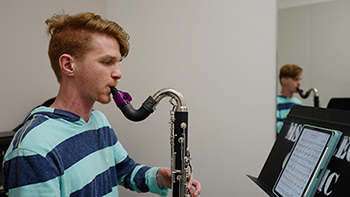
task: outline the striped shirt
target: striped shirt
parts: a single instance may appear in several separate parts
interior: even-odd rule
[[[3,184],[5,192],[10,196],[112,196],[118,196],[118,185],[122,185],[126,188],[139,192],[153,192],[165,197],[168,193],[168,189],[164,187],[158,187],[155,176],[159,168],[152,168],[135,163],[129,156],[118,139],[106,118],[101,112],[94,109],[88,122],[86,122],[77,115],[67,111],[44,107],[39,107],[30,113],[27,118],[26,123],[15,135],[4,157],[3,168]]]
[[[298,99],[295,97],[293,97],[289,98],[281,95],[277,95],[277,116],[276,114],[277,120],[277,134],[279,134],[285,120],[292,107],[295,105],[302,105],[302,102]]]

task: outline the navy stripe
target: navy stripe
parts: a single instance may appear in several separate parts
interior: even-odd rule
[[[118,182],[117,184],[116,168],[113,166],[106,171],[96,176],[94,180],[85,186],[81,189],[75,192],[70,195],[72,197],[90,196],[99,197],[107,194],[111,192],[113,187],[117,186]]]
[[[18,146],[23,140],[28,133],[34,128],[39,125],[48,120],[48,118],[41,116],[35,116],[33,122],[32,119],[27,121],[24,126],[21,127],[16,133],[12,142],[13,148],[12,150],[14,150],[19,147]]]
[[[127,174],[127,175],[124,179],[124,181],[122,185],[126,188],[132,190],[130,186],[130,178],[133,170],[138,164],[134,163],[136,162],[128,156],[123,160],[123,161],[117,164],[116,163],[115,169],[116,167],[117,171],[118,178],[121,178],[122,176]]]
[[[146,171],[150,169],[150,167],[144,166],[137,172],[137,173],[134,178],[134,180],[138,188],[143,192],[148,192],[149,190],[148,186],[144,183],[146,183],[145,176]]]
[[[57,169],[53,167],[51,163],[43,157],[39,155],[34,155],[30,156],[22,156],[16,157],[4,163],[4,169],[9,169],[4,172],[4,184],[3,182],[5,192],[13,188],[31,184],[47,181],[56,177],[60,175]]]
[[[283,110],[293,108],[291,107],[297,104],[293,103],[281,103],[283,104],[278,104],[277,106],[277,110]]]
[[[128,156],[126,156],[128,157],[118,164],[116,166],[118,177],[119,178],[124,175],[127,174],[129,174],[125,177],[124,182],[124,187],[130,189],[132,189],[130,185],[131,183],[131,178],[132,172],[136,166],[138,166],[141,164],[136,164],[135,161]],[[145,174],[148,169],[150,169],[150,167],[144,166],[139,169],[134,178],[134,180],[138,189],[139,189],[143,192],[148,192],[149,190],[148,186],[145,183]]]
[[[102,127],[97,130],[89,130],[82,133],[74,136],[64,141],[58,145],[47,155],[47,159],[51,161],[57,165],[62,166],[61,172],[73,165],[80,160],[85,157],[95,152],[104,148],[112,146],[117,143],[118,140],[114,132],[110,127],[106,126],[107,127]]]
[[[137,165],[133,159],[131,159],[128,155],[123,161],[117,164],[116,165],[118,177],[119,178],[126,174],[128,174],[133,171],[133,170]]]
[[[277,118],[277,122],[283,122],[285,119],[286,118]]]

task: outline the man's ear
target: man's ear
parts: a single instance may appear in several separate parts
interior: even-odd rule
[[[73,76],[75,73],[75,66],[73,62],[74,58],[70,55],[68,54],[62,54],[59,59],[60,69],[61,67],[62,74],[64,74],[68,76]]]
[[[282,85],[285,84],[285,83],[287,79],[285,77],[281,77],[280,81]]]

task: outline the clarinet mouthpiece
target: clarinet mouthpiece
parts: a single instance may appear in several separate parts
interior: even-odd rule
[[[297,89],[298,94],[299,93],[303,93],[303,90],[298,88]]]

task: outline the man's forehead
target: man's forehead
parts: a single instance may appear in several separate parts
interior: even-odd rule
[[[119,59],[121,60],[120,46],[118,42],[114,37],[102,34],[94,34],[92,37],[92,52],[99,54],[101,57],[110,58]]]

